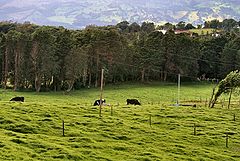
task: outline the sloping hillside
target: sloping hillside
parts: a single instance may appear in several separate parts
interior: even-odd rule
[[[19,0],[4,0],[0,2],[0,20],[11,20],[21,22],[28,21],[39,24],[57,25],[61,25],[72,28],[81,28],[91,24],[102,25],[116,24],[121,21],[126,20],[130,22],[135,22],[140,23],[144,21],[152,21],[156,23],[161,23],[168,22],[175,23],[182,21],[190,22],[196,24],[202,23],[206,20],[217,18],[218,19],[233,18],[239,21],[240,13],[240,2],[237,0],[211,0],[213,1],[205,0],[167,0],[163,1],[155,0],[133,0],[129,1],[125,0],[80,0],[82,1],[74,0],[54,0],[50,1],[46,0],[27,0],[23,1]]]

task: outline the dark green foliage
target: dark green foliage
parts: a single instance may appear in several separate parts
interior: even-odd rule
[[[177,25],[176,23],[176,29],[180,30],[184,30],[185,29],[185,25],[186,25],[184,21],[180,21]]]
[[[197,28],[192,25],[193,24],[188,23],[185,27],[186,30],[193,29]]]
[[[6,33],[11,30],[15,30],[17,25],[19,24],[15,23],[14,23],[10,21],[6,21],[4,22],[0,22],[0,32],[2,33]]]
[[[129,23],[130,22],[124,21],[123,21],[119,23],[115,26],[117,27],[123,32],[128,32],[129,30],[128,31]]]
[[[141,30],[141,29],[140,25],[135,22],[129,25],[129,30],[130,34],[132,32],[140,32]]]
[[[232,19],[225,19],[224,21],[223,19],[222,25],[223,29],[227,31],[231,31],[233,29],[238,26],[238,22],[236,20]]]
[[[220,20],[215,19],[210,21],[205,21],[204,26],[204,28],[212,28],[217,29],[222,28],[222,22],[218,21]]]
[[[240,37],[237,36],[237,37],[231,40],[225,45],[223,50],[221,54],[221,60],[222,64],[220,70],[221,68],[221,74],[222,72],[223,76],[227,75],[228,73],[232,71],[237,70],[240,68]]]
[[[229,64],[230,62],[231,61],[226,61],[222,62],[221,60],[222,58],[221,54],[223,50],[225,45],[227,42],[227,38],[223,36],[215,38],[210,38],[210,39],[203,42],[201,46],[200,58],[202,59],[198,60],[199,66],[199,73],[198,73],[200,77],[211,78],[218,78],[222,76],[221,69],[225,64]]]
[[[155,26],[154,23],[150,22],[143,22],[141,26],[141,30],[144,32],[149,33],[155,30]]]

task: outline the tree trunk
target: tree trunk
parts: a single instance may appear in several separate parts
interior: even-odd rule
[[[53,80],[54,92],[58,91],[57,90],[57,84],[56,77],[53,76]]]
[[[14,89],[13,89],[15,92],[18,86],[19,79],[19,75],[20,61],[20,50],[18,46],[15,53],[15,72],[14,79],[15,77],[14,84]]]
[[[150,73],[150,69],[148,68],[146,79],[147,82],[149,82]]]
[[[216,84],[213,89],[211,97],[209,103],[209,107],[213,108],[215,104],[216,100],[217,102],[217,97],[215,96],[214,98],[215,92],[215,90],[217,86]]]
[[[35,42],[33,42],[33,44],[31,54],[32,62],[34,70],[35,78],[34,83],[36,92],[39,92],[41,87],[41,82],[38,71],[37,64],[38,47],[38,44]]]
[[[66,92],[70,92],[72,90],[75,80],[70,80],[66,82],[68,83],[68,90],[67,88]]]
[[[164,71],[164,80],[163,78],[164,82],[167,80],[167,73],[168,72]]]
[[[98,87],[98,76],[99,62],[99,55],[97,55],[97,60],[96,65],[97,63],[96,72],[95,85],[95,87]]]
[[[123,82],[124,82],[124,77],[122,73],[120,76],[120,81]]]
[[[91,71],[89,68],[89,73],[87,74],[89,74],[88,87],[89,89],[91,86],[91,80],[92,82],[91,78],[92,80]]]
[[[5,90],[7,88],[8,74],[8,60],[9,48],[7,47],[5,52],[4,65],[4,80],[3,85]]]
[[[145,74],[145,68],[143,68],[141,72],[141,82],[144,82]]]
[[[160,79],[162,82],[163,78],[163,71],[160,71]]]
[[[116,77],[117,76],[113,75],[112,82],[114,85],[116,82]]]
[[[3,53],[2,60],[2,77],[1,82],[3,85],[4,88],[4,84],[5,70],[5,53]]]
[[[38,73],[37,75],[36,73],[35,78],[35,88],[37,93],[40,92],[41,86],[41,81]]]
[[[87,68],[86,66],[83,70],[83,86],[86,87],[87,79]]]
[[[233,89],[231,89],[230,92],[229,96],[228,109],[230,108],[230,105],[232,93]]]

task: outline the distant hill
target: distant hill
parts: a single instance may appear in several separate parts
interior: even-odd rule
[[[127,20],[131,23],[136,22],[140,24],[144,21],[152,21],[156,23],[163,23],[167,22],[176,23],[180,21],[189,22],[195,24],[201,24],[206,20],[216,19],[222,20],[226,18],[233,18],[239,21],[240,13],[240,0],[163,0],[99,0],[27,0],[0,0],[0,21],[7,20],[17,21],[20,22],[29,21],[33,23],[44,25],[51,25],[64,26],[70,28],[82,28],[89,24],[102,25],[108,25],[115,24],[121,21]]]

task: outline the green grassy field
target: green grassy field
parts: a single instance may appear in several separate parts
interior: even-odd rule
[[[13,92],[9,90],[5,91],[1,90],[0,113],[0,160],[56,160],[119,161],[123,160],[132,161],[137,160],[141,161],[170,160],[240,160],[240,114],[239,95],[233,98],[233,103],[229,109],[227,109],[227,96],[221,98],[226,103],[218,103],[216,107],[212,109],[205,107],[206,99],[210,97],[213,85],[209,84],[184,84],[181,88],[181,103],[188,104],[197,104],[197,107],[182,107],[170,106],[176,102],[177,92],[177,88],[176,84],[168,83],[163,84],[155,83],[150,84],[136,84],[107,86],[104,90],[104,97],[112,106],[113,112],[109,106],[104,106],[102,110],[102,117],[99,117],[99,107],[92,106],[94,100],[99,97],[99,89],[87,89],[75,91],[65,96],[62,92],[41,93],[37,94],[33,92]],[[126,98],[138,98],[141,102],[143,106],[126,105]],[[14,96],[25,96],[25,103],[13,102],[9,102],[9,99]],[[228,149],[226,146],[226,131],[234,135],[229,136],[228,145]],[[62,120],[64,120],[65,126],[65,136],[62,136]],[[194,135],[194,123],[196,126],[196,135]]]
[[[207,29],[204,28],[202,29],[192,29],[188,30],[194,33],[197,33],[199,35],[204,35],[211,34],[217,31],[217,32],[221,32],[222,31],[218,29],[206,28]]]

